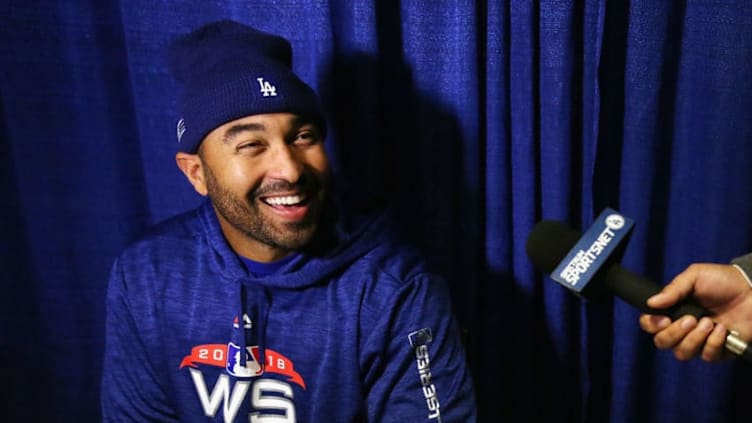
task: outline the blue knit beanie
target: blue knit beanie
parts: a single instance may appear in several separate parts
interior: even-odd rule
[[[292,50],[290,43],[282,37],[260,31],[237,22],[226,20],[210,23],[176,39],[169,48],[169,64],[172,75],[183,84],[183,93],[178,106],[182,115],[177,124],[178,150],[195,154],[203,139],[214,129],[227,122],[251,115],[268,113],[287,112],[306,116],[312,119],[324,129],[324,121],[318,98],[312,89],[297,77],[291,70]]]

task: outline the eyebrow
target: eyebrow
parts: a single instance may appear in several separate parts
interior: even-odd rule
[[[227,129],[223,135],[222,140],[226,143],[230,143],[235,137],[244,132],[262,132],[267,130],[266,126],[262,123],[246,123],[234,125]],[[311,125],[319,129],[312,119],[307,118],[300,116],[296,116],[292,118],[291,127],[297,130],[306,125]]]
[[[223,142],[228,143],[234,139],[238,134],[245,132],[254,132],[265,131],[266,129],[265,125],[261,123],[248,123],[242,124],[234,125],[227,129],[224,134],[222,138]]]

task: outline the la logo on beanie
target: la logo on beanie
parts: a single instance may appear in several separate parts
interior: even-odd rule
[[[276,87],[268,82],[269,81],[265,81],[263,77],[258,77],[257,80],[260,86],[260,92],[262,93],[264,97],[274,96],[278,95],[276,93]]]

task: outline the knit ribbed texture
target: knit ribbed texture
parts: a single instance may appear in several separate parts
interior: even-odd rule
[[[268,113],[288,112],[310,117],[323,128],[323,119],[319,101],[314,91],[294,74],[291,69],[292,48],[287,40],[279,36],[263,32],[233,21],[224,20],[208,24],[177,39],[171,44],[169,52],[169,64],[172,75],[183,84],[183,93],[178,104],[181,116],[177,124],[178,151],[195,153],[202,140],[215,128],[225,123],[245,116]]]

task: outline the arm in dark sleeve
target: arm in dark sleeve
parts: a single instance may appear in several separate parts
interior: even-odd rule
[[[137,322],[148,320],[154,316],[146,316],[142,307],[134,312],[133,297],[144,293],[130,292],[121,268],[119,262],[116,262],[111,273],[107,294],[106,313],[105,348],[101,392],[101,406],[104,422],[166,422],[177,421],[168,403],[163,385],[165,381],[160,379],[150,356],[152,352],[145,341],[142,331]]]
[[[739,269],[740,269],[746,278],[748,283],[752,286],[752,252],[743,256],[735,258],[730,262],[734,265]]]
[[[456,323],[453,317],[448,292],[442,281],[427,275],[419,275],[410,283],[404,285],[378,310],[371,310],[381,316],[367,335],[362,356],[368,422],[383,422],[472,423],[476,421],[476,406],[470,373]]]

